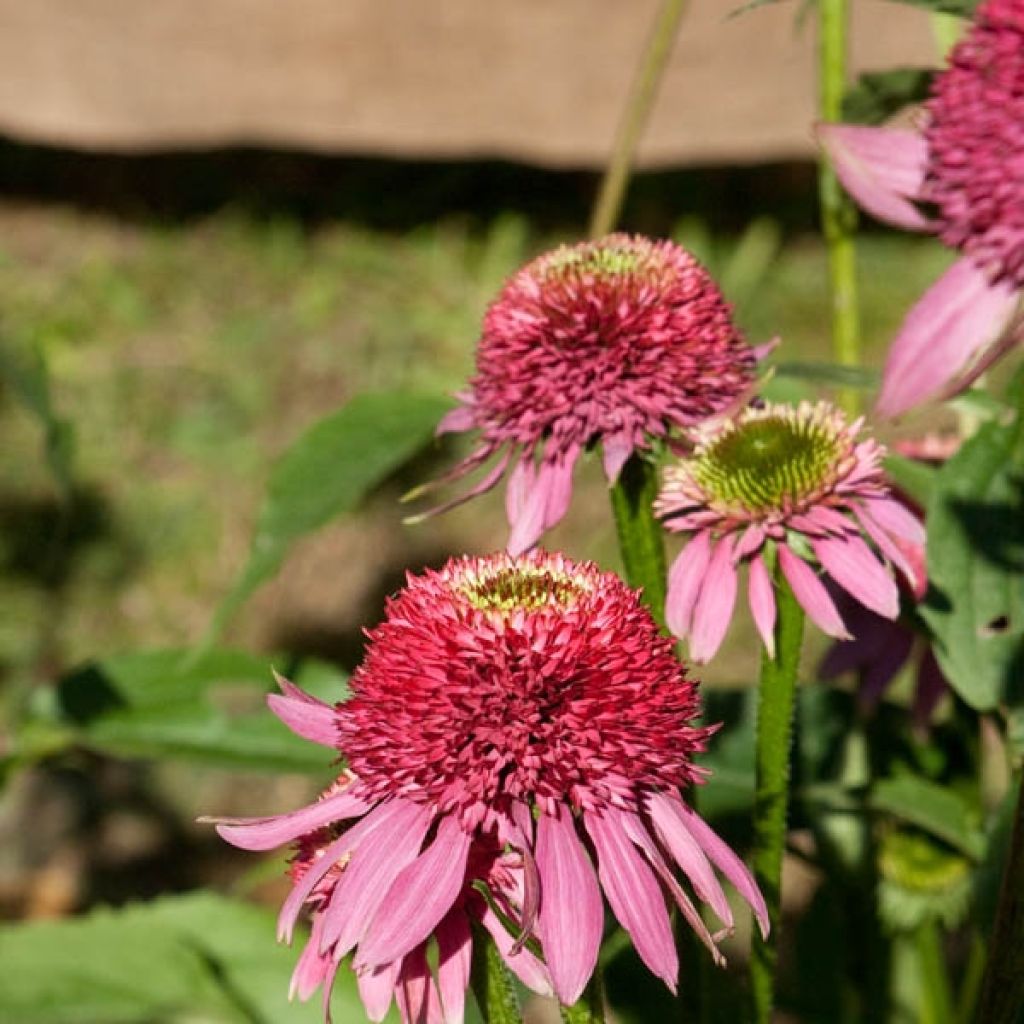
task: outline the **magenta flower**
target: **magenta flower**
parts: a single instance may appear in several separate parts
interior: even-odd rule
[[[817,131],[846,190],[872,215],[905,229],[932,232],[963,255],[921,298],[908,315],[889,352],[877,411],[894,416],[927,399],[958,393],[1022,337],[1018,308],[1024,283],[1024,3],[1020,0],[986,0],[978,9],[969,32],[952,52],[950,66],[935,77],[923,132],[852,125],[821,125]]]
[[[752,386],[758,352],[744,344],[717,285],[694,257],[674,243],[616,234],[595,242],[564,246],[533,261],[511,278],[485,315],[475,374],[458,407],[439,424],[438,432],[480,430],[477,448],[440,482],[455,481],[498,455],[492,469],[466,494],[432,511],[439,512],[494,487],[511,464],[506,504],[511,531],[507,549],[514,555],[528,549],[565,514],[571,495],[573,469],[581,452],[600,441],[606,477],[613,483],[632,452],[650,449],[651,440],[693,425],[742,401]]]
[[[782,573],[811,620],[830,636],[849,638],[848,630],[812,563],[820,565],[842,589],[886,619],[894,619],[900,610],[896,582],[862,536],[867,535],[884,557],[914,579],[916,574],[906,548],[919,552],[925,537],[920,522],[891,496],[881,466],[883,450],[874,440],[856,441],[862,421],[847,424],[841,412],[826,403],[803,403],[798,407],[770,404],[745,409],[735,420],[720,422],[699,433],[692,454],[664,471],[664,483],[654,508],[669,530],[692,535],[670,571],[666,615],[669,627],[678,637],[689,636],[691,658],[702,663],[714,656],[723,639],[735,605],[738,564],[748,564],[748,597],[754,621],[767,649],[774,655],[773,630],[777,608],[766,553],[776,557]]]
[[[673,989],[679,968],[665,896],[669,896],[718,961],[722,958],[676,869],[728,930],[734,921],[715,868],[734,884],[767,930],[766,906],[747,868],[681,798],[681,790],[707,775],[693,761],[714,729],[696,727],[698,692],[635,593],[613,575],[547,553],[515,559],[505,555],[452,560],[440,571],[409,578],[407,588],[389,602],[385,621],[370,633],[365,660],[352,677],[352,698],[333,707],[282,681],[283,694],[269,697],[272,709],[294,732],[342,753],[351,772],[316,804],[273,818],[222,820],[218,830],[230,843],[256,851],[298,841],[292,891],[281,912],[281,933],[288,938],[303,905],[313,911],[313,931],[295,973],[293,989],[304,997],[321,984],[328,995],[339,961],[351,952],[368,1015],[380,1021],[395,995],[405,1021],[461,1022],[471,951],[470,920],[483,922],[512,970],[528,985],[570,1004],[580,996],[596,965],[603,927],[602,891],[645,963]],[[432,935],[440,948],[436,974],[427,968],[425,950]]]

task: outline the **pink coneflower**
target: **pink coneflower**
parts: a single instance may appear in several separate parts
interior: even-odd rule
[[[952,52],[949,67],[934,79],[923,132],[852,125],[821,125],[818,133],[846,190],[872,215],[906,229],[931,232],[964,254],[920,299],[907,316],[889,352],[877,408],[886,415],[896,415],[927,399],[960,391],[1022,336],[1017,312],[1024,283],[1024,0],[988,0],[980,5],[970,30]]]
[[[721,644],[735,605],[738,563],[748,563],[748,598],[755,623],[767,649],[774,652],[775,596],[765,554],[772,553],[798,601],[813,621],[830,636],[848,637],[847,629],[813,564],[820,564],[841,588],[885,618],[894,619],[900,610],[896,583],[862,536],[866,533],[885,557],[912,577],[916,576],[905,546],[918,551],[925,540],[921,524],[890,494],[881,465],[883,450],[874,440],[856,441],[862,421],[847,424],[841,412],[826,403],[794,407],[772,404],[744,410],[736,419],[717,424],[698,434],[693,454],[667,469],[655,509],[669,530],[692,535],[670,571],[666,613],[668,625],[676,635],[689,637],[691,657],[700,663],[711,659]]]
[[[512,970],[539,991],[548,984],[565,1005],[578,999],[595,967],[603,929],[602,891],[647,966],[673,988],[679,970],[666,900],[668,894],[719,962],[722,956],[675,869],[728,929],[733,917],[714,868],[733,883],[767,928],[765,905],[746,867],[684,802],[680,792],[707,774],[693,762],[714,729],[696,727],[698,692],[636,594],[610,573],[554,555],[536,553],[523,557],[462,558],[415,578],[388,604],[385,621],[368,635],[367,656],[352,678],[352,698],[335,706],[321,703],[287,683],[269,702],[277,715],[298,734],[342,752],[351,773],[336,790],[311,806],[281,817],[221,822],[221,836],[245,849],[261,849],[299,841],[295,887],[281,914],[281,930],[288,935],[303,904],[313,909],[313,934],[296,972],[295,989],[303,995],[332,980],[339,961],[350,952],[370,1018],[381,1020],[395,992],[405,1021],[460,1021],[467,982],[472,918],[484,922]],[[433,935],[441,951],[435,976],[426,966],[425,949]]]
[[[746,345],[716,284],[693,256],[674,243],[616,234],[595,242],[564,246],[533,261],[512,277],[485,315],[475,374],[458,407],[440,423],[437,433],[480,430],[480,440],[474,451],[442,480],[455,481],[497,455],[494,466],[469,493],[433,511],[440,511],[494,487],[511,464],[506,504],[511,531],[507,549],[514,555],[528,549],[565,514],[570,498],[574,465],[582,451],[600,442],[606,476],[614,483],[628,458],[676,428],[686,428],[741,401],[753,383],[757,352]]]

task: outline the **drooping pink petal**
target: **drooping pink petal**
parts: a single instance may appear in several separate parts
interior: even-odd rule
[[[476,419],[476,412],[471,406],[459,405],[447,412],[438,423],[434,434],[438,436],[448,433],[457,433],[472,430],[477,426]]]
[[[320,954],[319,950],[322,918],[317,914],[313,919],[310,936],[297,962],[291,978],[288,998],[292,1001],[296,996],[304,1002],[323,983],[332,958]]]
[[[438,992],[427,961],[425,944],[421,944],[404,957],[395,989],[396,999],[402,1019],[402,1024],[446,1024]]]
[[[512,817],[515,828],[510,839],[513,846],[520,851],[523,861],[523,871],[522,934],[516,944],[517,949],[528,939],[534,930],[539,909],[541,888],[540,876],[534,853],[534,825],[532,813],[527,805],[519,800],[512,804]]]
[[[699,844],[715,866],[722,872],[752,909],[757,920],[763,937],[767,937],[770,926],[767,908],[763,897],[749,869],[735,853],[703,820],[696,812],[681,801],[673,800],[674,808],[689,832]]]
[[[282,691],[282,695],[268,694],[267,703],[275,715],[296,734],[313,742],[334,748],[337,741],[334,707],[309,695],[274,671],[274,676]]]
[[[623,467],[633,452],[634,445],[631,437],[627,432],[607,435],[602,441],[602,459],[604,472],[609,484],[612,485],[616,483]]]
[[[472,939],[468,919],[461,909],[452,910],[441,922],[435,932],[438,948],[437,983],[444,1014],[445,1024],[463,1024],[467,989],[469,985],[472,955]]]
[[[934,396],[975,357],[999,336],[1018,301],[1019,293],[1009,281],[992,283],[971,257],[962,257],[939,278],[910,311],[889,350],[876,410],[882,416],[896,416]]]
[[[299,810],[280,815],[258,818],[201,818],[201,822],[217,822],[217,831],[223,839],[239,848],[254,851],[263,851],[273,849],[328,824],[360,816],[370,810],[371,805],[360,794],[357,782],[340,792]]]
[[[814,623],[828,635],[841,639],[851,638],[832,600],[815,571],[785,545],[780,544],[777,549],[780,567],[797,600]]]
[[[668,578],[668,591],[666,601],[666,624],[675,636],[686,637],[690,631],[693,611],[711,556],[710,533],[701,530],[685,547],[673,563]]]
[[[400,872],[380,905],[359,945],[355,963],[357,967],[382,965],[404,955],[427,938],[441,919],[452,907],[462,886],[472,838],[453,816],[442,820],[432,844]]]
[[[911,200],[919,196],[927,164],[927,145],[923,136],[915,132],[859,125],[837,124],[819,124],[816,129],[817,137],[824,147],[843,186],[861,207],[878,219],[908,230],[926,231],[930,225]]]
[[[693,613],[693,621],[690,639],[690,654],[693,661],[699,664],[707,662],[715,655],[723,640],[733,613],[737,588],[737,574],[732,555],[734,539],[731,535],[719,540],[710,559]]]
[[[392,815],[359,844],[336,885],[329,904],[325,911],[321,942],[323,950],[333,949],[335,958],[342,958],[359,942],[381,904],[394,884],[399,873],[416,859],[432,819],[432,811],[420,804],[400,799]]]
[[[506,449],[500,456],[490,470],[476,483],[466,491],[421,513],[403,517],[402,522],[406,525],[415,525],[427,519],[451,510],[493,489],[501,479],[512,456],[512,449]],[[414,494],[423,492],[422,488],[418,491],[411,492]]]
[[[560,453],[558,458],[542,466],[540,473],[547,472],[550,478],[547,487],[548,496],[544,519],[544,530],[550,529],[563,519],[571,502],[573,474],[580,450],[579,446],[573,446]]]
[[[901,502],[892,498],[870,498],[863,501],[863,505],[874,520],[888,532],[919,546],[924,546],[926,539],[924,523]]]
[[[775,659],[774,629],[776,614],[776,606],[773,585],[762,557],[758,554],[749,562],[748,581],[748,598],[751,611],[755,624],[769,657]]]
[[[510,555],[517,556],[530,549],[535,545],[544,531],[548,505],[551,498],[552,475],[543,461],[539,470],[534,468],[532,456],[523,458],[517,465],[510,478],[506,499],[506,508],[509,517],[510,533],[506,548]]]
[[[924,547],[891,535],[883,529],[865,508],[855,508],[855,513],[863,529],[875,543],[883,555],[903,574],[917,599],[922,599],[927,589],[927,574]]]
[[[812,547],[819,561],[837,583],[864,605],[885,618],[894,619],[899,616],[899,595],[896,583],[859,535],[858,536],[816,538],[812,540]]]
[[[378,968],[359,970],[356,974],[359,993],[368,1019],[377,1024],[385,1019],[394,996],[402,963],[400,959]]]
[[[570,1005],[579,998],[596,965],[603,927],[603,912],[600,891],[594,870],[576,830],[571,812],[558,807],[555,815],[543,814],[537,823],[536,859],[541,881],[541,903],[536,927],[556,993],[563,1004]]]
[[[491,936],[504,961],[509,968],[523,984],[538,994],[549,997],[555,994],[549,972],[546,966],[525,947],[516,949],[516,941],[494,911],[485,904],[479,915],[480,922]]]
[[[583,817],[587,831],[596,846],[601,886],[616,917],[630,935],[638,954],[651,971],[675,992],[678,973],[678,959],[674,945],[670,920],[658,881],[649,865],[624,832],[607,817],[596,811],[585,811]]]

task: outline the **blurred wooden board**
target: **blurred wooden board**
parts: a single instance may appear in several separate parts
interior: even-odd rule
[[[657,0],[322,0],[0,0],[0,132],[19,139],[86,149],[140,151],[250,144],[344,153],[430,158],[497,156],[552,166],[596,166],[603,162]],[[796,28],[797,0],[768,5],[730,19],[740,0],[692,0],[641,155],[644,166],[786,159],[810,153],[815,84],[813,16]],[[857,68],[935,64],[936,52],[927,14],[897,3],[856,0],[853,54]]]

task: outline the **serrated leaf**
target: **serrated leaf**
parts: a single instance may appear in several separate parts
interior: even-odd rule
[[[218,611],[210,634],[215,638],[231,616],[255,590],[275,574],[292,544],[331,520],[352,512],[367,494],[426,444],[450,403],[442,397],[391,392],[359,395],[338,411],[313,425],[283,454],[273,470],[247,563],[240,577]]]
[[[938,472],[927,515],[927,549],[930,592],[920,611],[935,637],[935,651],[944,673],[961,697],[976,710],[990,710],[1002,702],[1024,700],[1023,687],[1014,684],[1024,658],[1024,419],[1019,414],[1013,421],[985,423]]]
[[[864,73],[844,96],[842,108],[843,121],[876,125],[884,122],[906,106],[922,102],[927,99],[934,69],[908,68],[898,68],[885,71]]]
[[[975,860],[979,860],[984,853],[985,843],[975,809],[947,788],[914,776],[904,776],[880,781],[874,786],[869,802],[873,809],[886,812],[935,836]]]
[[[323,1019],[319,999],[307,1004],[287,1001],[289,979],[299,951],[275,944],[273,914],[260,908],[211,893],[200,892],[112,910],[98,910],[83,918],[0,927],[0,1020],[29,1024],[74,1024],[197,1021],[249,1024],[318,1024]],[[332,1003],[336,1021],[365,1020],[351,972],[344,968],[338,974]]]

